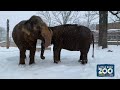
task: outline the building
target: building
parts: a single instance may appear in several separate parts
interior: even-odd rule
[[[120,29],[120,22],[115,22],[113,23],[108,23],[108,29]],[[99,24],[96,25],[96,30],[99,30]]]
[[[120,29],[110,29],[108,30],[107,39],[109,41],[120,41]],[[93,33],[95,38],[95,42],[98,42],[99,31],[97,30],[93,30]]]
[[[5,29],[2,27],[0,27],[0,42],[3,41],[7,40],[6,39],[6,33],[7,33]]]
[[[107,37],[108,45],[120,45],[120,29],[109,29],[108,32]],[[94,39],[95,43],[98,43],[99,35],[99,30],[92,30],[92,31],[94,35]]]
[[[115,44],[117,41],[117,45],[119,41],[120,42],[120,22],[115,22],[113,23],[108,23],[108,29],[107,34],[108,32],[107,37],[108,42],[112,42],[110,43]],[[99,32],[99,24],[96,25],[96,30],[93,31],[95,39],[95,42],[98,42],[98,38],[99,34],[98,36]],[[120,44],[120,43],[119,43],[119,44]]]

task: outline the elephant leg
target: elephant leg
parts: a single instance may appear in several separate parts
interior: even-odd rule
[[[81,52],[79,63],[80,61],[82,64],[86,64],[87,62],[87,53],[85,49],[82,49]]]
[[[61,62],[60,58],[61,54],[61,49],[59,49],[58,53],[59,57],[58,55],[58,60]]]
[[[80,53],[80,57],[78,61],[79,62],[81,62],[83,59],[83,55],[81,51]]]
[[[54,59],[54,63],[56,63],[60,62],[60,52],[62,50],[54,46],[53,47]]]
[[[86,64],[88,61],[87,57],[87,53],[84,53],[83,55],[83,59],[81,63],[84,64]]]
[[[41,44],[41,56],[40,54],[41,59],[45,60],[43,59],[45,59],[44,53],[45,49],[45,45],[43,41]]]
[[[88,57],[87,57],[90,46],[88,48],[84,49],[82,53],[83,53],[82,56],[82,64],[84,64],[88,62]]]
[[[20,59],[19,64],[25,64],[25,60],[26,56],[25,54],[26,50],[24,49],[20,49]]]
[[[36,62],[34,60],[36,48],[32,48],[30,51],[30,60],[29,64],[32,64]]]

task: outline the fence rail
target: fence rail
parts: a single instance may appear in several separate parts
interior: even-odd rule
[[[107,41],[107,44],[110,45],[120,45],[120,41]],[[95,41],[95,44],[97,44],[99,43]]]

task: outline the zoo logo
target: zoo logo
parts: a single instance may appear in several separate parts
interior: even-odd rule
[[[97,76],[100,77],[113,77],[114,75],[114,65],[112,64],[101,64],[97,65]]]

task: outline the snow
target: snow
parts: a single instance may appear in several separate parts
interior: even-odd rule
[[[18,65],[19,61],[19,52],[18,48],[14,47],[9,47],[11,48],[7,49],[4,47],[0,47],[0,79],[120,79],[120,46],[114,45],[109,45],[107,49],[101,49],[101,47],[97,47],[97,45],[95,45],[95,58],[92,58],[92,44],[89,52],[88,55],[88,62],[86,65],[82,65],[82,64],[78,62],[79,57],[80,53],[79,51],[71,51],[65,50],[63,49],[61,53],[61,62],[58,64],[53,63],[53,51],[51,50],[47,50],[45,51],[45,55],[46,59],[45,60],[41,60],[40,57],[40,52],[36,52],[35,57],[35,64],[31,65],[27,64],[29,63],[29,51],[26,52],[27,57],[26,61],[26,65]],[[97,64],[114,64],[115,66],[115,76],[113,77],[97,77],[97,71],[96,73]],[[108,50],[114,51],[112,52],[108,52]]]

